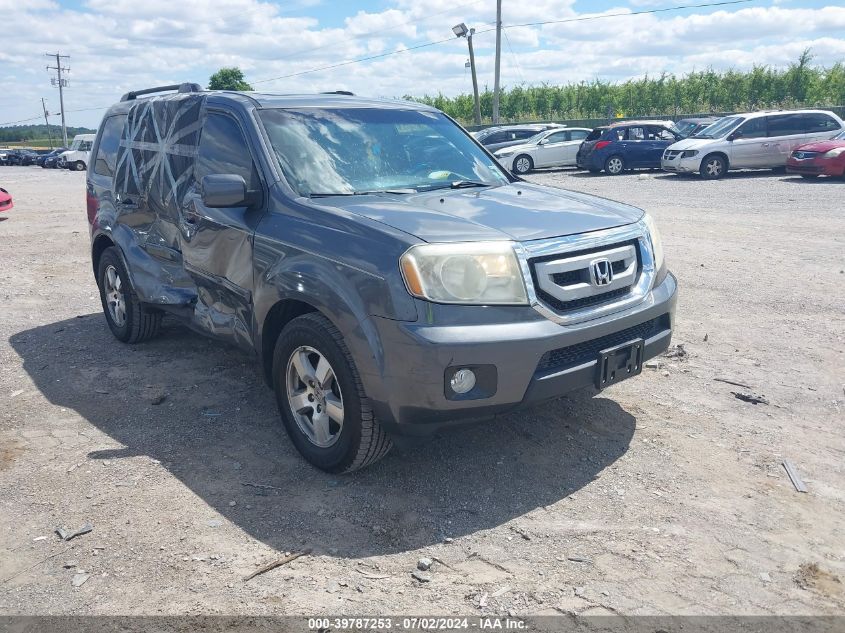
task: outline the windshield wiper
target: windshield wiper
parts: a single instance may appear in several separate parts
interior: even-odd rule
[[[395,189],[373,190],[346,192],[316,192],[308,194],[308,197],[313,198],[318,198],[338,196],[357,196],[383,193],[394,194],[406,194],[417,193],[417,190],[412,188],[399,188]]]
[[[450,187],[453,189],[465,188],[474,187],[487,187],[492,186],[491,184],[478,181],[464,180],[459,180],[451,182]]]

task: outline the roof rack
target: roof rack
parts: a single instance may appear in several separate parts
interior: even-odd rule
[[[140,96],[155,93],[167,91],[175,91],[179,93],[189,93],[202,91],[203,89],[200,85],[195,83],[185,82],[185,83],[162,86],[128,92],[121,97],[121,102],[133,100]]]
[[[329,91],[320,93],[323,94],[332,94],[350,96],[356,96],[351,91],[343,90],[336,90],[334,91]]]

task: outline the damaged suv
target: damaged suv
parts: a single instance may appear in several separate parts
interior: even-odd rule
[[[487,417],[587,387],[600,389],[641,372],[643,362],[669,347],[676,296],[676,279],[667,271],[659,234],[651,218],[638,208],[587,195],[526,183],[512,176],[456,123],[436,109],[415,103],[360,98],[340,93],[300,96],[204,91],[194,83],[128,93],[106,113],[95,141],[86,185],[94,270],[108,326],[120,342],[137,343],[157,334],[163,315],[174,315],[196,329],[254,352],[276,397],[284,426],[298,450],[313,465],[330,472],[351,472],[383,457],[397,438],[427,434],[448,425]]]

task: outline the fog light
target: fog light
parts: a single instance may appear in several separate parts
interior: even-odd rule
[[[465,394],[472,390],[476,384],[476,378],[475,374],[472,370],[463,368],[455,372],[450,380],[451,389],[458,394]]]

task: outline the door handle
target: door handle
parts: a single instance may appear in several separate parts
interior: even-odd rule
[[[764,143],[763,142],[762,147],[769,147],[770,144],[768,143]]]

